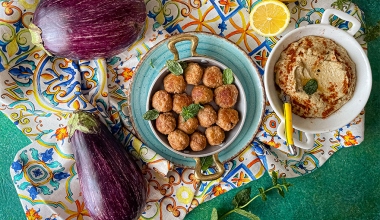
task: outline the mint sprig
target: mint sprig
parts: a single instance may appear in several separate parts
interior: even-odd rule
[[[261,219],[256,215],[250,212],[244,210],[244,208],[248,206],[252,201],[260,197],[265,201],[267,198],[267,193],[272,190],[277,190],[279,194],[283,197],[285,196],[285,191],[287,191],[291,184],[286,182],[287,181],[283,178],[281,183],[278,182],[278,172],[272,172],[272,182],[273,186],[267,189],[262,188],[262,187],[258,189],[260,193],[251,198],[251,188],[246,188],[242,190],[236,194],[232,201],[234,208],[223,215],[219,217],[217,209],[213,208],[211,216],[211,220],[220,220],[225,218],[232,213],[236,213],[243,216],[247,217],[248,219],[257,220]]]
[[[194,104],[194,103],[182,108],[181,116],[183,117],[186,122],[187,120],[196,116],[201,108],[203,108],[204,107],[199,104]]]
[[[183,73],[183,69],[180,63],[176,61],[172,60],[167,60],[166,63],[167,68],[168,66],[169,71],[175,75],[182,75]]]
[[[223,83],[224,85],[231,84],[233,83],[234,77],[233,73],[231,69],[227,68],[228,69],[224,69],[223,72],[222,79],[223,77]]]

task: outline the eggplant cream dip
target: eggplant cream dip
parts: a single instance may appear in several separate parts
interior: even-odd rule
[[[355,63],[351,59],[345,49],[331,40],[326,38],[315,36],[307,36],[291,44],[282,52],[280,57],[275,66],[275,81],[280,90],[279,95],[281,99],[285,93],[291,98],[292,109],[293,113],[302,117],[315,118],[313,117],[323,118],[327,117],[336,111],[352,98],[355,87],[356,77]]]

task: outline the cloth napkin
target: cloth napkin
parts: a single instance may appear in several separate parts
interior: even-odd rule
[[[248,2],[239,0],[165,1],[146,1],[148,18],[146,22],[144,33],[138,41],[125,52],[107,60],[74,61],[62,58],[50,57],[33,45],[27,29],[38,1],[20,0],[16,1],[2,2],[0,9],[1,28],[0,33],[0,109],[25,135],[31,139],[32,143],[19,151],[10,167],[10,172],[23,208],[28,219],[91,219],[84,205],[79,185],[75,162],[68,139],[66,123],[75,109],[83,109],[99,115],[115,136],[135,157],[149,183],[148,203],[140,219],[182,219],[199,204],[232,189],[259,178],[266,172],[277,171],[281,177],[296,177],[312,172],[321,166],[334,153],[340,149],[360,144],[364,138],[364,111],[349,124],[333,132],[315,135],[315,148],[307,151],[298,149],[298,156],[290,156],[284,143],[276,134],[276,128],[281,121],[267,102],[262,124],[254,141],[241,152],[238,156],[224,164],[226,171],[222,177],[213,181],[199,182],[195,179],[193,169],[179,167],[161,156],[159,152],[155,152],[135,137],[136,133],[130,119],[129,102],[130,88],[134,71],[141,58],[156,44],[174,34],[191,31],[207,32],[222,36],[234,42],[249,54],[257,66],[260,73],[264,74],[265,63],[273,47],[282,36],[266,38],[259,36],[249,28]],[[282,35],[298,27],[319,22],[324,9],[338,7],[333,0],[320,1],[310,0],[303,0],[288,4],[291,14],[291,23]],[[363,25],[363,12],[354,4],[345,4],[342,10],[356,17]],[[346,30],[351,24],[333,17],[332,24]],[[364,27],[354,36],[365,50],[367,44],[363,41]],[[214,169],[210,168],[204,173],[215,173]],[[259,1],[252,1],[251,8]]]

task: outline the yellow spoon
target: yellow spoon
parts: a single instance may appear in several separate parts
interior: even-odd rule
[[[284,109],[285,127],[285,134],[288,150],[290,155],[295,156],[297,153],[296,148],[294,144],[293,137],[292,115],[291,105],[290,102],[290,98],[288,95],[284,95],[283,97],[284,105]]]

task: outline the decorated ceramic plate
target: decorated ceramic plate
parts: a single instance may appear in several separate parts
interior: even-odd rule
[[[247,112],[244,125],[235,140],[225,149],[219,153],[219,159],[224,162],[236,156],[249,145],[256,134],[261,122],[265,102],[263,85],[261,77],[250,57],[246,53],[233,43],[219,36],[201,32],[190,32],[190,34],[196,35],[199,39],[198,45],[196,51],[198,54],[203,55],[220,62],[230,68],[240,80],[246,94],[247,108]],[[146,111],[146,106],[149,90],[157,75],[164,66],[167,60],[173,59],[173,55],[168,48],[167,44],[170,38],[161,42],[151,49],[143,58],[137,67],[133,77],[133,83],[130,89],[130,108],[133,120],[133,124],[138,136],[147,146],[175,164],[184,167],[192,167],[196,164],[192,158],[185,157],[170,150],[166,147],[156,138],[149,125],[148,121],[144,120],[142,116]],[[183,41],[176,44],[180,60],[191,56],[191,42],[187,41]]]

